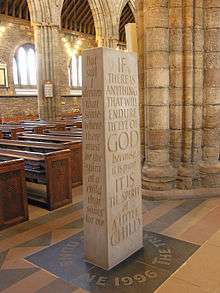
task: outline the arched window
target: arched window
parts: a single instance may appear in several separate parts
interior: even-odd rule
[[[81,88],[82,86],[82,57],[81,55],[77,55],[74,53],[73,53],[69,68],[69,76],[70,86],[74,88]]]
[[[19,47],[13,59],[13,70],[14,84],[20,86],[36,86],[37,82],[36,75],[36,56],[34,46],[31,44],[26,44],[20,47]]]

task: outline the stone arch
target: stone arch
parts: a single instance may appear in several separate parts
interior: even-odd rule
[[[34,0],[27,0],[28,5],[30,13],[31,22],[33,23],[38,22],[41,18],[42,20],[42,14],[41,16],[42,12],[41,9],[39,5],[39,2]]]
[[[103,42],[105,43],[104,39],[110,38],[114,36],[115,34],[112,17],[112,12],[110,4],[111,3],[107,0],[88,0],[89,5],[91,9],[94,21],[95,28],[96,32],[96,38],[98,42],[101,46]],[[61,15],[64,0],[57,0],[57,5],[59,5],[60,15]]]
[[[119,4],[118,14],[119,20],[120,18],[120,17],[124,8],[125,7],[128,2],[129,4],[129,5],[133,14],[134,14],[135,20],[136,18],[136,7],[135,0],[121,0]]]
[[[60,27],[61,21],[61,13],[63,0],[58,0],[54,1],[48,0],[27,0],[30,13],[30,16],[32,24],[35,23],[41,23],[53,25],[58,25],[56,26]]]
[[[134,13],[133,12],[131,8],[130,0],[129,2],[128,0],[122,11],[120,15],[119,22],[119,40],[120,44],[126,43],[126,32],[125,28],[128,23],[134,23],[136,22]]]
[[[96,38],[99,45],[111,46],[110,42],[117,38],[118,34],[118,27],[115,23],[114,10],[113,4],[108,0],[88,0],[93,16],[96,32]],[[34,23],[40,23],[42,22],[46,24],[51,24],[56,25],[60,27],[61,25],[61,16],[64,0],[27,0],[30,12],[31,22]]]
[[[120,23],[121,17],[123,10],[128,3],[129,5],[129,6],[134,16],[136,22],[137,18],[136,20],[136,7],[135,0],[120,0],[120,1],[117,7],[117,11],[115,19],[115,21],[117,25],[116,24],[116,29],[118,37],[118,41],[119,39],[119,33]]]

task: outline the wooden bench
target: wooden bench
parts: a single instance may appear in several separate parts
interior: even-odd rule
[[[80,185],[82,182],[82,139],[71,137],[54,136],[35,134],[27,134],[23,133],[18,136],[18,140],[31,141],[49,143],[65,144],[66,143],[74,142],[74,144],[72,148],[71,147],[72,155],[72,177],[74,178],[78,178],[76,182],[75,181],[75,186]]]
[[[82,142],[81,136],[80,138],[76,137],[71,137],[73,136],[68,137],[56,135],[38,134],[31,134],[23,132],[24,133],[20,133],[17,137],[17,139],[22,140],[27,140],[47,142],[70,142],[68,141]]]
[[[49,129],[51,130],[60,131],[64,131],[66,126],[64,125],[66,124],[50,123],[52,124],[42,123],[35,122],[37,123],[31,122],[19,122],[21,123],[13,124],[4,124],[4,127],[11,128],[19,128],[24,129],[21,131],[27,131],[33,133],[39,134],[43,134],[45,130]],[[21,132],[20,130],[19,132]]]
[[[66,126],[75,127],[73,126],[80,128],[82,128],[82,116],[80,115],[78,115],[73,117],[63,118],[64,122],[65,120]]]
[[[10,140],[0,139],[0,148],[8,149],[21,150],[30,152],[47,153],[59,150],[68,149],[71,151],[71,166],[72,182],[72,186],[74,187],[82,184],[82,144],[79,142],[74,142],[54,143],[30,141],[14,140]]]
[[[62,150],[49,153],[45,154],[41,153],[33,153],[24,151],[12,150],[0,149],[0,156],[9,156],[13,158],[20,158],[24,159],[25,163],[25,175],[26,179],[27,187],[28,198],[30,202],[43,206],[50,210],[56,209],[72,202],[71,165],[71,155],[70,150]]]
[[[17,133],[23,132],[24,130],[24,128],[20,127],[13,126],[9,125],[0,125],[0,130],[2,134],[3,137],[0,138],[11,139],[16,139],[17,135]]]
[[[68,130],[64,131],[56,131],[46,130],[44,133],[44,134],[49,135],[56,136],[73,137],[77,138],[82,139],[82,131],[74,131],[76,130],[72,131]]]
[[[37,133],[43,133],[45,129],[46,130],[49,129],[59,131],[64,131],[66,126],[65,124],[57,123],[49,123],[31,122],[27,122],[23,123],[19,123],[24,127],[25,130],[32,130],[32,132]]]
[[[0,157],[0,230],[24,221],[28,220],[28,210],[26,189],[25,180],[24,161],[21,159],[14,159],[7,155],[1,156]]]

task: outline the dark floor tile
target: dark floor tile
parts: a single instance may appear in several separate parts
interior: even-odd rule
[[[0,252],[0,270],[2,266],[7,255],[9,250],[5,251],[4,250],[1,254]]]
[[[158,287],[158,283],[162,283],[170,276],[167,272],[153,268],[143,263],[136,261],[131,263],[128,259],[128,262],[123,263],[118,266],[114,269],[110,271],[105,271],[96,267],[92,268],[91,270],[77,278],[72,280],[73,283],[85,289],[90,292],[97,293],[111,293],[115,292],[126,293],[138,293],[153,292]]]
[[[171,273],[176,271],[193,253],[197,251],[200,246],[191,243],[176,239],[166,236],[148,231],[144,233],[144,246],[151,249],[145,249],[143,254],[138,257],[141,261],[145,263],[150,264],[159,269],[167,270]],[[151,243],[151,246],[148,244]]]
[[[64,280],[71,281],[74,276],[78,277],[80,275],[86,272],[93,266],[82,261],[84,257],[83,235],[84,234],[80,233],[59,243],[41,251],[40,254],[37,253],[27,258],[30,261],[35,264],[64,279]]]
[[[69,284],[62,280],[63,279],[58,278],[58,279],[52,282],[48,285],[42,288],[41,289],[36,291],[35,293],[71,293],[78,288],[74,286],[70,284]]]
[[[145,230],[144,235],[144,248],[139,251],[116,267],[108,272],[87,263],[84,260],[83,234],[80,233],[35,254],[27,258],[27,260],[43,268],[72,284],[85,289],[93,293],[108,293],[112,292],[125,293],[131,293],[135,292],[139,293],[152,292],[157,288],[177,269],[199,248],[199,246],[151,232]]]
[[[41,269],[35,268],[30,268],[28,269],[16,269],[4,270],[0,271],[0,291],[4,290],[9,287],[22,280],[26,278],[36,272],[40,270]]]
[[[16,247],[36,247],[47,246],[51,245],[52,239],[52,232],[50,232],[45,234],[44,234],[38,237],[26,242],[20,244]]]
[[[150,211],[157,207],[161,205],[161,201],[152,201],[144,200],[142,201],[143,211],[145,212]]]
[[[83,227],[83,219],[81,218],[79,219],[74,221],[65,225],[65,226],[62,227],[65,229],[82,229]]]
[[[160,217],[154,221],[147,225],[145,225],[144,229],[147,231],[152,231],[158,233],[159,233],[166,229],[178,220],[184,216],[198,206],[204,202],[203,198],[202,200],[200,199],[201,200],[197,200],[185,201],[181,204],[170,211],[164,215]]]
[[[33,220],[28,221],[15,226],[15,227],[10,228],[0,232],[0,241],[5,239],[9,237],[12,237],[20,233],[22,233],[28,230],[35,228],[40,225],[45,224],[69,214],[70,214],[79,210],[83,208],[82,202],[81,202],[61,209],[57,210]]]

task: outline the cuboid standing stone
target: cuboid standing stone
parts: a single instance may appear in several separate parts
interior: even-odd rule
[[[87,261],[107,270],[112,268],[143,247],[142,201],[141,196],[141,173],[140,150],[140,127],[139,114],[137,58],[136,54],[105,48],[98,48],[84,51],[83,58],[83,168],[84,219],[85,229],[84,235],[85,241],[85,257]]]

